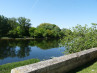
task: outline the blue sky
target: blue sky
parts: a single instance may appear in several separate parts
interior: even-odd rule
[[[36,27],[37,26],[41,23],[45,23],[43,22],[55,24],[59,26],[61,28],[70,28],[77,25],[78,24],[82,25],[83,26],[85,25],[83,24],[88,24],[90,27],[91,23],[97,23],[97,0],[0,0],[0,15],[3,15],[7,17],[22,17],[20,16],[25,17],[31,19],[32,26]]]

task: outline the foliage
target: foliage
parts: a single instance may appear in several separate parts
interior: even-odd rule
[[[24,17],[20,17],[19,16],[18,21],[20,28],[20,34],[23,36],[29,36],[29,30],[31,23],[30,24],[30,19],[28,19]]]
[[[65,46],[67,52],[69,53],[73,53],[81,51],[87,49],[92,48],[97,46],[97,40],[96,42],[97,36],[97,32],[96,25],[91,26],[93,27],[88,27],[86,24],[83,28],[81,25],[77,25],[77,26],[72,28],[72,35],[69,35],[64,38],[64,41],[62,38],[62,44],[61,45]]]
[[[19,24],[17,23],[17,19],[15,18],[8,18],[8,24],[10,25],[11,29],[11,30],[16,28]]]
[[[12,18],[8,18],[1,15],[0,18],[0,37],[4,37],[19,38],[25,38],[23,37],[27,38],[25,37],[39,38],[60,38],[67,35],[69,31],[67,29],[65,34],[65,30],[64,32],[62,28],[62,32],[61,29],[59,27],[54,24],[47,23],[43,23],[38,26],[35,28],[36,27],[31,27],[30,19],[24,18],[26,17]]]
[[[48,38],[59,38],[60,37],[60,33],[61,29],[57,26],[54,24],[47,23],[43,23],[41,24],[37,27],[38,31],[34,33],[36,33],[37,35],[37,33],[41,35],[41,37]],[[36,35],[35,34],[35,36],[36,36]],[[40,35],[38,35],[38,36],[39,36]]]
[[[0,73],[10,73],[11,69],[21,66],[30,64],[35,63],[40,61],[37,59],[29,59],[31,60],[27,60],[18,62],[10,63],[2,65],[0,65]]]
[[[35,32],[34,33],[34,37],[37,38],[43,38],[43,34],[45,30],[42,28],[36,28]]]
[[[7,35],[7,34],[11,27],[10,26],[8,23],[8,18],[5,17],[0,15],[0,37],[8,36]]]
[[[72,31],[69,29],[64,28],[60,31],[60,35],[61,37],[65,36],[72,35]]]
[[[31,27],[30,26],[29,31],[30,36],[34,38],[34,33],[36,29],[35,27]]]

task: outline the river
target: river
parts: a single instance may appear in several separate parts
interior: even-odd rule
[[[22,61],[30,59],[35,58],[42,60],[50,59],[50,58],[54,57],[58,57],[64,55],[64,53],[63,53],[65,48],[63,47],[61,47],[59,46],[60,40],[51,40],[53,39],[49,40],[51,39],[47,40],[40,39],[36,40],[0,40],[0,65],[1,65],[9,63]]]

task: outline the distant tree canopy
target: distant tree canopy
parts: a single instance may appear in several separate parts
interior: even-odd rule
[[[72,33],[72,31],[68,29],[60,29],[57,25],[48,23],[43,23],[38,26],[35,28],[36,27],[31,27],[30,19],[24,18],[26,17],[13,18],[9,18],[5,17],[2,15],[0,15],[0,37],[5,37],[20,38],[26,37],[41,38],[59,38],[67,35],[71,33]]]
[[[60,37],[60,33],[61,29],[57,26],[54,24],[47,23],[43,23],[38,26],[37,27],[37,28],[34,33],[35,35],[35,37],[39,37],[52,38],[56,38]],[[38,34],[38,35],[37,36],[37,34]]]

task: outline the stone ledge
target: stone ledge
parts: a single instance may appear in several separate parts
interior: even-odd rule
[[[11,70],[11,73],[66,73],[67,71],[71,71],[70,70],[75,68],[81,65],[83,65],[83,64],[92,60],[95,58],[97,58],[97,48],[93,48],[91,49],[90,49],[79,52],[72,54],[66,55],[59,57],[54,58],[49,60],[43,61],[36,63],[32,64],[19,67],[15,68]]]

